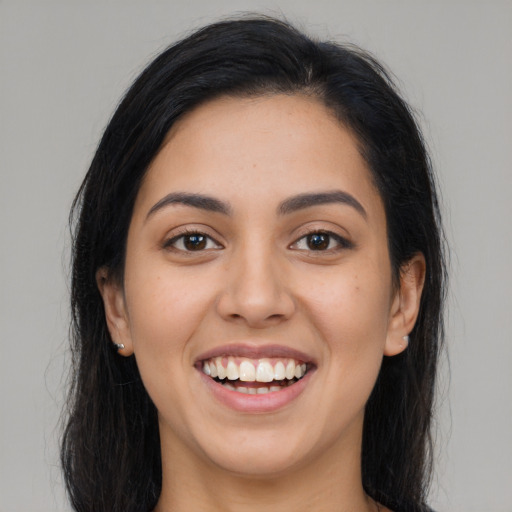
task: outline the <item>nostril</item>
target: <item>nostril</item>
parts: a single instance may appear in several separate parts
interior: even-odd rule
[[[277,323],[281,321],[286,318],[286,315],[278,313],[269,315],[265,317],[264,315],[257,316],[257,315],[252,314],[245,315],[237,313],[233,313],[228,316],[233,321],[241,321],[239,320],[247,321],[251,325],[256,326],[260,326],[258,325],[264,326]]]

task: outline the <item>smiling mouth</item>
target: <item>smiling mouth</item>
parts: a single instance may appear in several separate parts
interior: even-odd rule
[[[278,392],[291,386],[304,377],[309,369],[309,365],[299,360],[291,358],[271,358],[253,359],[241,357],[225,356],[218,356],[202,361],[201,366],[202,372],[229,390],[252,395]]]

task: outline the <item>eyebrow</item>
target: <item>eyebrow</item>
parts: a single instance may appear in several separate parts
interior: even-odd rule
[[[300,194],[287,199],[278,206],[277,211],[279,215],[286,215],[300,210],[319,205],[335,203],[339,203],[353,207],[359,213],[367,220],[367,214],[364,208],[359,201],[349,193],[338,190],[325,192]],[[170,205],[179,204],[226,215],[231,215],[232,211],[230,204],[213,197],[195,193],[177,192],[170,193],[153,205],[147,214],[146,219],[158,211]]]
[[[367,212],[359,201],[349,193],[337,190],[333,191],[314,193],[307,193],[298,195],[290,198],[281,203],[278,208],[278,213],[283,215],[314,206],[333,203],[339,203],[350,206],[356,210],[365,219],[367,219]]]
[[[148,218],[158,211],[167,206],[175,204],[179,204],[193,207],[208,211],[227,215],[231,215],[231,208],[229,204],[212,197],[194,193],[176,192],[178,193],[170,193],[156,203],[149,211],[146,217],[146,220]]]

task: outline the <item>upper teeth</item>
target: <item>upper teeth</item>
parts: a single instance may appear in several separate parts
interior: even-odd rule
[[[274,360],[266,359],[253,360],[245,358],[239,358],[220,356],[203,362],[203,372],[207,375],[221,379],[236,380],[247,382],[270,382],[274,380],[280,381],[285,379],[290,380],[294,378],[299,379],[305,375],[306,371],[306,364],[292,359],[284,359]]]

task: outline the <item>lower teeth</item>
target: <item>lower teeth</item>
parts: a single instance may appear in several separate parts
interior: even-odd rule
[[[218,379],[214,379],[226,388],[233,391],[246,394],[265,394],[271,392],[277,392],[298,381],[294,378],[283,385],[265,386],[255,387],[249,387],[237,385],[236,386],[232,383],[224,380],[220,381]]]

